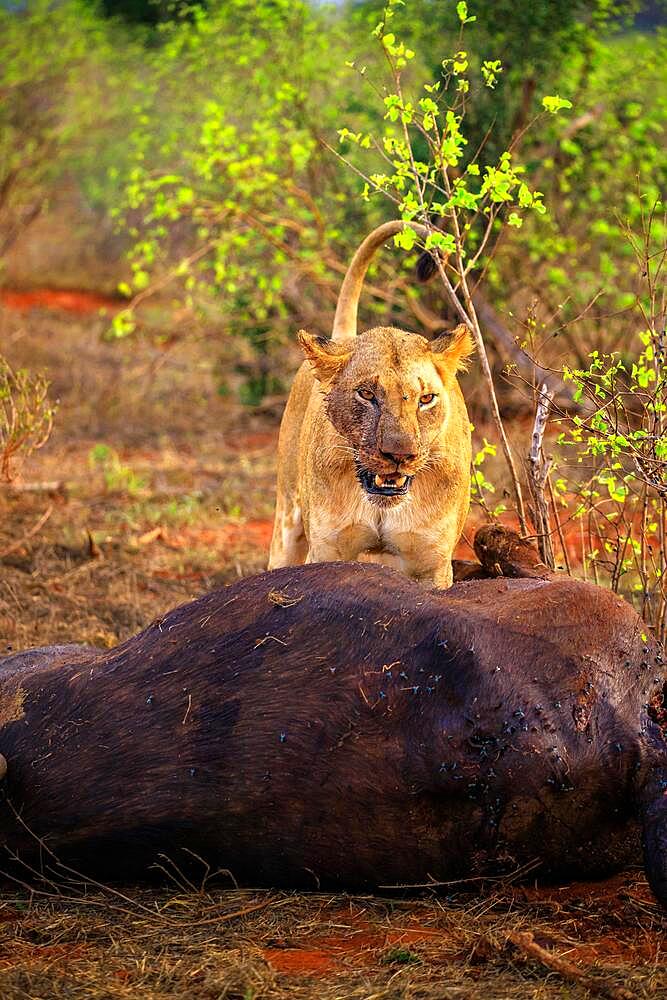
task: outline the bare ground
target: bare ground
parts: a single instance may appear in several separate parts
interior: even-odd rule
[[[62,871],[27,886],[9,886],[0,892],[0,998],[22,998],[301,998],[387,1000],[624,997],[667,997],[667,922],[638,871],[596,884],[555,887],[521,886],[506,882],[481,887],[451,886],[401,899],[239,892],[224,875],[189,886],[169,861],[163,888],[95,886]],[[264,568],[272,520],[278,401],[259,411],[243,409],[217,393],[219,358],[211,340],[169,347],[140,342],[128,347],[101,341],[105,321],[62,311],[0,312],[0,350],[14,363],[46,368],[62,405],[51,442],[25,464],[15,488],[0,492],[0,652],[65,640],[111,646],[140,629],[157,614],[208,589]]]

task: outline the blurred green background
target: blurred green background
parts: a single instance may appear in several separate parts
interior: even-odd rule
[[[14,288],[41,286],[92,289],[140,298],[144,309],[116,319],[115,335],[143,332],[158,338],[210,332],[221,359],[219,388],[253,405],[284,387],[288,374],[282,347],[301,325],[327,334],[342,272],[357,242],[374,225],[396,213],[380,194],[361,200],[361,179],[321,144],[338,146],[337,129],[376,130],[383,114],[375,93],[347,64],[353,58],[380,74],[382,55],[370,32],[382,9],[375,3],[310,4],[291,0],[210,0],[200,3],[135,0],[34,0],[0,5],[0,284]],[[494,91],[480,86],[470,94],[466,126],[471,156],[483,142],[488,163],[511,142],[532,186],[545,192],[546,215],[504,237],[485,273],[484,292],[505,327],[526,320],[537,301],[544,317],[561,307],[561,321],[575,317],[601,288],[604,294],[567,342],[568,352],[582,360],[591,344],[617,347],[629,333],[622,313],[634,300],[632,254],[618,227],[637,224],[642,207],[664,192],[666,179],[667,42],[660,3],[549,0],[520,4],[505,0],[481,0],[469,6],[477,19],[464,41],[472,63],[499,58],[504,70]],[[440,61],[457,48],[459,25],[454,2],[418,0],[400,14],[400,35],[417,51],[405,78],[409,87],[438,76]],[[412,303],[421,294],[446,318],[443,302],[415,289],[411,260],[392,255],[371,271],[363,315],[419,327]],[[567,119],[546,116],[524,134],[545,93],[565,96],[575,105]],[[180,303],[178,330],[159,306]]]

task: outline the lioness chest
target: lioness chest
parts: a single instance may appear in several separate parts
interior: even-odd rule
[[[449,585],[444,577],[437,579],[440,567],[449,565],[454,544],[459,536],[467,513],[468,497],[461,493],[459,469],[446,461],[420,476],[409,496],[394,505],[384,507],[368,499],[359,484],[353,463],[337,462],[335,473],[329,464],[319,469],[320,462],[312,453],[317,450],[321,459],[326,453],[326,446],[313,439],[310,456],[304,456],[308,471],[302,478],[298,507],[306,535],[316,543],[310,545],[308,561],[335,560],[355,560],[379,562],[391,566],[425,582],[437,582],[442,586]]]

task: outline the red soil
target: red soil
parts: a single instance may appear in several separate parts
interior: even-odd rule
[[[194,527],[187,527],[176,530],[164,529],[160,537],[166,546],[173,549],[185,549],[201,547],[227,552],[244,548],[258,548],[268,553],[273,529],[273,518],[260,518],[237,523],[227,523],[216,529],[202,529]],[[465,531],[465,535],[456,546],[454,557],[461,560],[477,560],[470,542],[474,537],[475,533],[484,521],[472,511]],[[581,564],[581,553],[578,522],[573,528],[574,523],[570,521],[569,530],[565,535],[571,566],[578,568]],[[503,523],[518,530],[518,524],[508,517],[503,517]],[[562,562],[559,546],[556,544],[556,563],[560,566]],[[275,440],[271,434],[271,444]]]
[[[35,308],[49,309],[69,312],[81,315],[96,313],[103,309],[110,311],[117,311],[123,307],[123,301],[100,293],[74,290],[40,289],[35,289],[27,291],[20,291],[8,289],[0,289],[0,304],[10,309],[18,311],[28,311]]]
[[[0,969],[5,970],[30,965],[43,963],[66,962],[82,957],[90,947],[84,943],[62,943],[50,945],[39,945],[24,941],[12,940],[10,954],[0,954]]]
[[[416,921],[411,921],[410,926],[387,928],[380,927],[347,911],[334,913],[330,911],[325,915],[331,920],[349,927],[351,933],[345,936],[340,934],[313,937],[307,940],[308,947],[272,947],[263,950],[264,959],[278,972],[287,975],[317,976],[341,970],[346,967],[360,968],[375,965],[389,957],[392,949],[401,948],[409,949],[411,945],[440,939],[444,941],[448,936],[444,931],[420,926]]]
[[[337,956],[325,950],[300,949],[264,949],[263,954],[266,961],[279,973],[290,975],[301,975],[318,976],[333,972],[338,968]]]
[[[177,530],[161,529],[160,540],[168,547],[174,549],[185,549],[206,548],[223,552],[243,547],[258,548],[268,551],[273,528],[273,519],[253,519],[244,522],[223,524],[220,528],[207,528],[185,527]]]
[[[591,943],[581,943],[564,950],[562,943],[555,943],[560,956],[576,963],[593,964],[599,963],[612,966],[621,965],[635,965],[640,961],[653,962],[664,954],[665,940],[644,931],[638,930],[634,933],[624,932],[624,940],[617,934],[606,934]]]
[[[562,886],[508,886],[506,890],[508,905],[538,907],[539,916],[535,917],[535,941],[555,954],[581,966],[623,967],[659,962],[667,950],[667,927],[642,927],[641,922],[627,917],[624,906],[636,904],[659,913],[660,908],[647,886],[630,879],[626,873],[602,881],[575,883]],[[365,909],[324,905],[320,921],[335,933],[272,943],[262,954],[277,973],[287,976],[321,977],[346,970],[368,968],[401,959],[391,953],[398,949],[411,950],[417,959],[422,949],[424,962],[471,962],[470,928],[423,926],[423,906],[416,904],[412,913],[407,905],[401,919],[402,926],[384,926],[365,917]],[[487,953],[482,947],[478,958],[481,962],[498,958],[497,945]],[[484,926],[480,926],[481,940],[484,944]],[[550,926],[547,931],[544,925],[548,918]]]
[[[604,905],[617,903],[620,892],[627,891],[628,882],[627,875],[619,874],[603,881],[577,882],[563,885],[543,886],[536,887],[528,885],[513,887],[512,892],[516,897],[529,902],[551,902],[566,905],[576,903]],[[645,891],[640,900],[649,905],[655,905],[655,899],[646,885]]]
[[[259,431],[242,433],[230,435],[226,435],[225,442],[226,447],[235,452],[261,451],[271,448],[276,449],[278,441],[278,428]]]

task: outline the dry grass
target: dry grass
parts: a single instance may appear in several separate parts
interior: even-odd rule
[[[0,313],[0,341],[12,363],[44,367],[52,380],[52,393],[62,401],[50,445],[25,463],[19,489],[0,491],[0,642],[17,648],[66,640],[112,645],[138,630],[160,611],[212,587],[263,568],[272,515],[276,420],[264,414],[240,413],[216,393],[215,356],[209,345],[196,345],[187,352],[163,351],[144,345],[130,349],[100,341],[104,323],[45,314],[22,317]],[[48,510],[48,521],[30,538],[30,533]],[[36,483],[47,488],[33,492]]]
[[[165,888],[128,887],[103,889],[71,878],[0,890],[0,997],[4,1000],[31,998],[184,998],[362,1000],[508,1000],[598,996],[667,997],[667,923],[638,872],[599,884],[537,889],[501,883],[475,895],[444,894],[408,899],[239,892],[222,880],[189,887],[167,861],[171,876]],[[25,466],[20,491],[0,493],[0,651],[72,640],[109,646],[131,635],[168,607],[264,566],[273,506],[276,414],[241,411],[215,392],[215,351],[205,342],[166,352],[145,344],[130,350],[100,342],[101,322],[45,313],[0,314],[1,347],[12,363],[46,367],[62,404],[52,442]],[[529,929],[547,956],[546,964],[510,943],[511,935]],[[583,978],[564,978],[547,959],[555,955],[568,960]],[[38,492],[24,489],[38,483],[59,484]]]
[[[609,996],[624,988],[635,998],[667,996],[663,951],[667,943],[664,921],[641,879],[630,875],[607,883],[538,891],[503,885],[479,898],[455,896],[407,899],[241,892],[237,890],[153,891],[133,887],[103,891],[64,884],[61,896],[6,893],[0,905],[0,995],[4,998],[165,998],[188,997],[244,1000],[288,998],[410,1000],[540,998]],[[528,928],[548,954],[564,956],[581,971],[583,983],[571,983],[511,945],[511,935]]]

